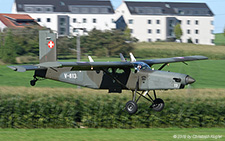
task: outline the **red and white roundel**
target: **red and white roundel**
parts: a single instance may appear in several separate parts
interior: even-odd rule
[[[55,44],[51,39],[48,43],[48,47],[51,49],[54,48]]]

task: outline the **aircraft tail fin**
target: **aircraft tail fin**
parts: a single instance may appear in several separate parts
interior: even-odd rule
[[[120,53],[121,62],[127,62],[122,53]]]
[[[88,56],[89,62],[94,62],[94,61],[91,56]]]
[[[43,30],[39,31],[39,59],[40,63],[49,62],[55,62],[57,61],[56,46],[56,33],[50,33],[50,31],[48,30]]]
[[[133,54],[131,52],[130,54],[130,58],[131,62],[136,62],[136,60]]]

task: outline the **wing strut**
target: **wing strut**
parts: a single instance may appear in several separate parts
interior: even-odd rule
[[[162,70],[167,64],[168,66],[168,63],[166,63],[162,65],[158,70]]]

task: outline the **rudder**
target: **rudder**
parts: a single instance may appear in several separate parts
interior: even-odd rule
[[[39,32],[39,59],[40,63],[49,62],[55,62],[57,61],[56,48],[56,34],[54,33],[50,33],[50,31],[48,30],[42,30],[40,31]]]

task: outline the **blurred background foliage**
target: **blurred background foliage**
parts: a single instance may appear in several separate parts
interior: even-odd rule
[[[116,30],[101,31],[94,29],[88,33],[88,35],[81,36],[80,38],[82,55],[85,56],[90,55],[100,57],[114,57],[121,53],[127,54],[134,49],[132,42],[136,42],[138,40],[131,37],[129,30],[122,31]],[[24,29],[9,29],[4,31],[0,33],[0,58],[6,63],[23,63],[23,61],[16,59],[16,57],[27,56],[32,60],[24,60],[28,62],[37,59],[39,54],[39,28],[26,28]],[[59,58],[68,59],[72,59],[76,58],[76,36],[65,36],[57,38],[57,53]]]

